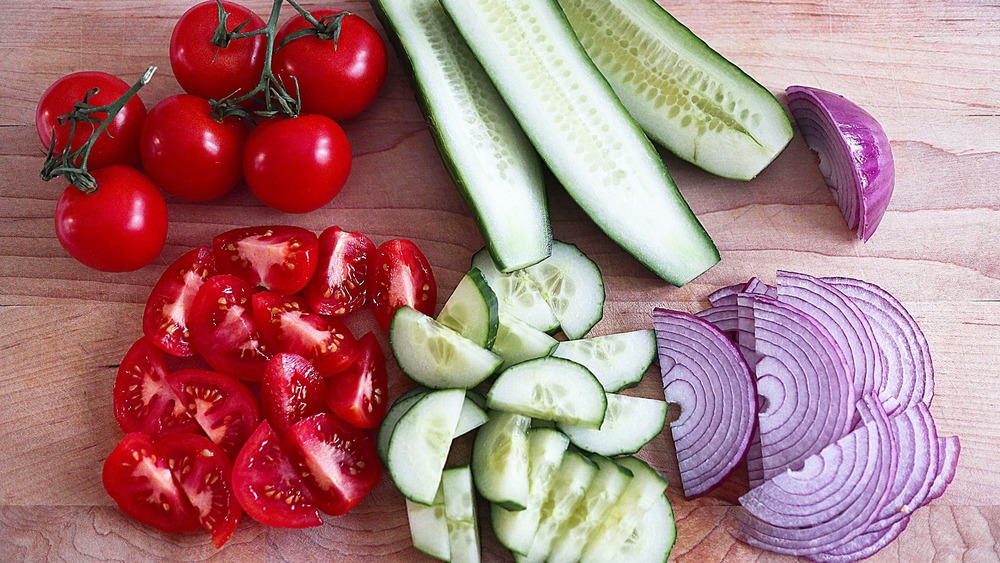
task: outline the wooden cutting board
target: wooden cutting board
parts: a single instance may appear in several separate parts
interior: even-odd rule
[[[771,282],[777,269],[862,278],[884,286],[907,306],[928,336],[937,375],[933,412],[942,435],[959,434],[963,449],[955,483],[930,508],[919,510],[902,536],[874,559],[880,561],[996,561],[1000,556],[1000,464],[996,462],[1000,438],[1000,180],[1000,5],[979,0],[829,0],[825,2],[719,0],[668,2],[674,15],[775,93],[799,83],[845,94],[879,119],[890,136],[897,166],[897,188],[881,228],[865,245],[849,234],[818,171],[816,159],[798,136],[771,167],[747,185],[714,178],[667,155],[666,162],[685,195],[722,251],[723,262],[681,290],[666,285],[610,242],[558,188],[550,193],[554,236],[577,244],[603,268],[609,300],[596,334],[650,327],[654,305],[693,311],[704,307],[710,290],[757,275]],[[312,214],[289,216],[265,208],[244,188],[214,202],[194,204],[168,198],[171,225],[166,248],[153,265],[133,273],[103,274],[83,267],[64,254],[53,233],[53,211],[63,183],[38,180],[43,154],[33,126],[33,111],[40,93],[57,78],[72,71],[103,70],[133,82],[150,63],[160,70],[141,96],[148,107],[180,90],[170,71],[167,45],[173,23],[194,0],[110,0],[19,2],[0,1],[5,31],[0,38],[0,489],[0,560],[25,560],[416,560],[423,557],[410,547],[403,501],[388,479],[353,513],[305,532],[267,529],[246,519],[225,548],[216,552],[204,534],[169,536],[136,524],[120,513],[99,484],[102,462],[121,436],[111,412],[111,390],[119,360],[140,333],[140,315],[149,290],[167,263],[225,229],[252,224],[296,224],[318,231],[332,224],[366,232],[378,243],[393,237],[413,238],[432,261],[444,302],[482,243],[474,221],[447,176],[396,59],[392,55],[387,83],[377,103],[360,117],[344,123],[355,153],[349,184],[332,204]],[[680,533],[672,558],[694,562],[780,559],[740,544],[731,536],[732,504],[739,491],[738,478],[710,498],[687,503],[671,488]],[[676,483],[672,446],[666,432],[640,453]],[[484,558],[508,560],[484,524]],[[365,1],[333,3],[377,23]],[[662,394],[653,370],[636,393],[647,396]],[[400,394],[410,384],[393,368],[391,395]],[[351,320],[358,334],[375,326],[364,316]],[[266,15],[267,0],[249,0],[243,3]]]

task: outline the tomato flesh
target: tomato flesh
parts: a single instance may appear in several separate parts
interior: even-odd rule
[[[121,429],[126,432],[143,432],[155,437],[174,432],[198,432],[198,424],[185,407],[183,403],[168,383],[168,369],[164,353],[144,338],[140,338],[130,348],[120,364],[113,391],[114,415]]]
[[[405,304],[432,317],[436,306],[437,288],[430,264],[415,243],[406,239],[392,239],[379,246],[370,266],[368,294],[375,318],[381,327],[387,331],[392,318],[397,309]]]
[[[198,423],[201,429],[208,437],[230,460],[234,460],[240,449],[260,422],[260,414],[255,397],[243,383],[227,375],[210,371],[197,369],[185,369],[168,374],[167,379],[182,404]]]
[[[262,287],[272,292],[288,295],[298,292],[306,286],[315,271],[318,246],[317,236],[309,230],[292,226],[262,226],[230,230],[213,238],[213,249],[218,272],[238,276],[254,287]]]
[[[360,351],[355,362],[342,373],[327,380],[327,404],[332,412],[345,421],[359,429],[376,429],[384,418],[387,407],[388,381],[385,356],[374,333],[369,332],[359,340]]]
[[[362,233],[345,231],[338,226],[332,226],[323,231],[319,237],[318,260],[316,271],[304,290],[305,299],[311,308],[319,314],[342,316],[359,309],[365,304],[369,260],[375,254],[376,248],[370,239]]]
[[[193,346],[215,370],[244,380],[259,381],[263,375],[264,366],[271,355],[262,341],[253,317],[251,299],[254,289],[243,280],[231,275],[218,275],[208,279],[198,292],[192,305],[189,323]]]
[[[268,363],[261,385],[261,409],[264,416],[279,435],[283,436],[292,425],[302,419],[324,410],[325,386],[324,380],[308,360],[296,354],[278,353]]]
[[[342,371],[352,363],[358,352],[357,341],[344,322],[337,318],[319,315],[311,311],[302,299],[261,291],[253,296],[254,318],[268,347],[274,351],[296,354],[308,360],[322,377],[329,377]]]
[[[185,254],[172,263],[161,276],[151,292],[147,301],[143,317],[143,330],[147,339],[162,350],[174,356],[187,357],[194,355],[188,324],[188,319],[193,301],[198,291],[207,279],[216,274],[212,252],[206,247],[199,247]]]

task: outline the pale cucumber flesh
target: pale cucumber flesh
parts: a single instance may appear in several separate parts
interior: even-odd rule
[[[588,367],[608,392],[615,392],[638,384],[656,356],[655,335],[651,329],[630,332],[609,334],[586,339],[572,340],[559,343],[551,355],[574,361]]]
[[[487,396],[488,408],[518,413],[529,417],[588,427],[598,428],[604,419],[607,402],[606,396],[599,382],[585,367],[570,361],[556,358],[542,358],[518,364],[501,373],[494,382]]]
[[[443,491],[440,486],[432,504],[428,506],[405,499],[405,503],[412,542],[415,548],[430,556],[443,561],[451,560],[448,527],[445,511]]]
[[[612,561],[625,544],[641,520],[664,493],[667,487],[667,481],[644,462],[635,458],[624,458],[618,461],[632,472],[633,476],[614,505],[609,508],[600,524],[594,529],[583,552],[581,560],[586,563],[600,563]]]
[[[501,271],[484,247],[472,257],[472,267],[479,269],[497,297],[500,312],[514,316],[535,328],[544,332],[552,332],[558,329],[559,323],[537,284],[522,270],[507,272]]]
[[[448,530],[450,557],[451,563],[478,563],[481,559],[481,554],[476,503],[470,469],[468,465],[444,470],[441,480],[441,485],[444,495],[445,516]]]
[[[500,372],[517,363],[550,355],[559,346],[559,341],[546,333],[535,328],[514,316],[501,312],[499,318],[498,332],[492,351],[503,358],[503,363],[499,369]]]
[[[605,297],[605,291],[601,272],[597,265],[574,245],[554,240],[551,257],[525,270],[529,277],[535,281],[558,321],[563,332],[568,338],[574,339],[583,337],[603,316]]]
[[[585,505],[584,497],[592,481],[598,472],[598,466],[592,461],[578,452],[572,451],[565,455],[555,476],[551,490],[541,510],[541,518],[527,555],[521,561],[542,563],[547,560],[553,544],[559,535],[561,529],[571,517]]]
[[[472,471],[476,488],[485,499],[511,510],[523,510],[527,505],[529,493],[528,431],[531,425],[531,419],[525,416],[499,411],[488,411],[489,421],[478,429],[473,446],[472,459]]]
[[[498,327],[498,302],[495,294],[479,269],[473,267],[460,281],[437,317],[439,323],[455,331],[483,348],[489,349],[493,346]]]
[[[607,408],[605,418],[599,429],[560,424],[559,428],[568,436],[573,444],[582,450],[606,456],[615,456],[635,453],[663,431],[667,412],[667,402],[660,400],[608,393],[607,398]]]

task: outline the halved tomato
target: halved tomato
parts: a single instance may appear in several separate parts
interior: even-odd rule
[[[311,311],[302,299],[270,292],[261,292],[253,295],[253,312],[255,321],[266,344],[270,350],[300,355],[307,359],[323,377],[329,377],[342,371],[352,363],[358,352],[357,341],[344,322],[337,318],[317,314]]]
[[[432,317],[436,308],[437,290],[432,270],[425,256],[412,241],[405,239],[392,239],[379,246],[371,263],[367,293],[376,319],[382,328],[387,331],[392,318],[398,308],[407,305]]]
[[[192,305],[189,322],[193,346],[215,370],[240,379],[258,381],[263,375],[264,366],[271,355],[262,341],[253,317],[251,300],[254,290],[248,283],[232,275],[217,275],[207,280],[199,291]]]
[[[312,491],[315,503],[323,512],[336,516],[346,514],[372,492],[381,480],[382,466],[373,444],[365,433],[347,424],[331,413],[321,413],[299,421],[289,429],[284,441],[289,457],[302,472],[305,481]]]
[[[167,380],[185,408],[197,421],[201,428],[211,441],[218,445],[230,460],[234,460],[242,446],[260,423],[260,414],[256,399],[244,384],[230,376],[206,370],[196,369],[185,369],[168,374]]]
[[[173,432],[198,432],[198,424],[166,380],[168,369],[164,353],[145,338],[140,338],[129,349],[119,367],[113,391],[113,403],[115,418],[122,430],[126,432],[144,432],[154,437]]]
[[[301,473],[292,463],[284,451],[281,441],[265,419],[251,436],[238,455],[233,468],[233,485],[236,496],[246,512],[255,520],[265,525],[282,528],[303,528],[319,526],[322,522],[311,492],[305,484]]]
[[[244,280],[253,287],[260,287],[279,294],[290,295],[303,289],[315,271],[318,242],[317,236],[311,231],[296,226],[263,226],[235,229],[213,237],[213,248],[217,270],[221,273],[234,275]]]
[[[376,248],[373,242],[362,233],[345,231],[338,226],[332,226],[323,231],[319,237],[318,262],[315,273],[305,288],[304,295],[307,302],[314,311],[320,314],[342,316],[361,308],[366,302],[366,283],[369,259],[375,254]]]
[[[355,361],[343,372],[327,380],[327,389],[326,402],[332,412],[345,421],[360,429],[376,429],[384,418],[387,409],[388,379],[385,356],[374,333],[369,332],[359,340],[360,352]]]
[[[292,425],[302,419],[325,410],[325,381],[308,360],[296,354],[279,353],[268,362],[261,385],[261,408],[264,416],[279,435],[284,435]]]
[[[151,292],[147,301],[143,317],[143,331],[147,338],[158,347],[169,354],[182,357],[191,356],[195,353],[191,345],[188,321],[191,306],[198,291],[206,280],[215,274],[215,267],[211,250],[205,246],[193,250],[180,257],[165,270]]]

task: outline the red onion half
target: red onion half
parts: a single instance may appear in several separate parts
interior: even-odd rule
[[[850,229],[854,230],[862,241],[868,241],[878,226],[887,208],[894,186],[895,167],[888,137],[877,121],[868,113],[842,96],[816,88],[793,86],[786,90],[790,111],[808,145],[819,154],[821,171]]]
[[[682,487],[688,499],[707,493],[727,477],[743,457],[754,423],[756,412],[756,399],[749,371],[741,355],[731,341],[710,323],[686,313],[658,308],[652,313],[666,401],[681,406],[680,418],[670,424],[676,450]]]

